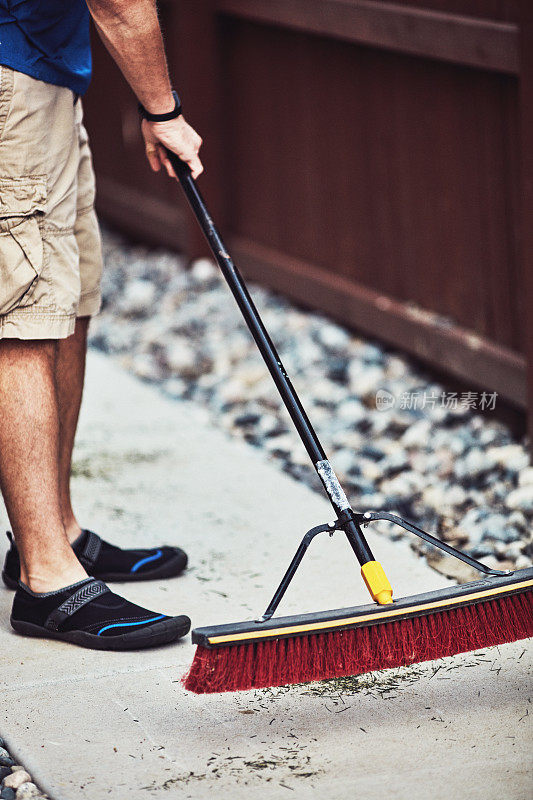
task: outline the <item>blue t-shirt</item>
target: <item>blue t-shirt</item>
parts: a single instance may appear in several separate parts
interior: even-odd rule
[[[91,57],[89,33],[89,13],[85,0],[0,0],[0,64],[4,65],[43,81],[56,85],[68,87],[77,94],[84,94],[89,85],[91,74]]]

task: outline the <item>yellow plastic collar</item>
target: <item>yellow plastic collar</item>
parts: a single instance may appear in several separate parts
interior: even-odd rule
[[[392,603],[392,588],[381,565],[378,561],[369,561],[361,567],[361,573],[367,587],[374,601],[382,605]]]

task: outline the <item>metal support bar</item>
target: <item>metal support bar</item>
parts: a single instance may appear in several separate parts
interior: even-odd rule
[[[341,520],[335,520],[335,521],[317,526],[309,530],[304,536],[297,550],[295,555],[265,612],[260,619],[256,620],[259,623],[269,620],[275,612],[291,581],[302,560],[305,553],[314,537],[322,532],[329,532],[330,536],[335,530],[340,530]]]
[[[403,528],[441,550],[471,566],[477,570],[486,574],[493,575],[505,575],[510,573],[504,571],[492,569],[463,552],[449,545],[419,528],[413,524],[394,514],[387,512],[364,512],[366,513],[356,515],[360,524],[365,525],[372,521],[383,520],[389,521]]]

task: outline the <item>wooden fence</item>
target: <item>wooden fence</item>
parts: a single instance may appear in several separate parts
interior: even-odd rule
[[[533,4],[528,0],[410,0],[391,3],[368,0],[164,0],[160,5],[171,70],[188,118],[204,137],[202,188],[244,273],[359,330],[402,348],[470,387],[493,390],[514,407],[528,409],[533,433]],[[95,36],[95,77],[85,105],[98,179],[98,205],[101,215],[137,237],[183,249],[192,256],[205,251],[194,223],[172,183],[150,173],[144,159],[134,98]]]

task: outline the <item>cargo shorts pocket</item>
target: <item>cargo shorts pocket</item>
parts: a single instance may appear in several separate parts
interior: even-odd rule
[[[31,305],[32,291],[43,269],[43,245],[39,222],[45,210],[46,192],[46,183],[44,178],[25,178],[4,180],[0,178],[0,315]]]

